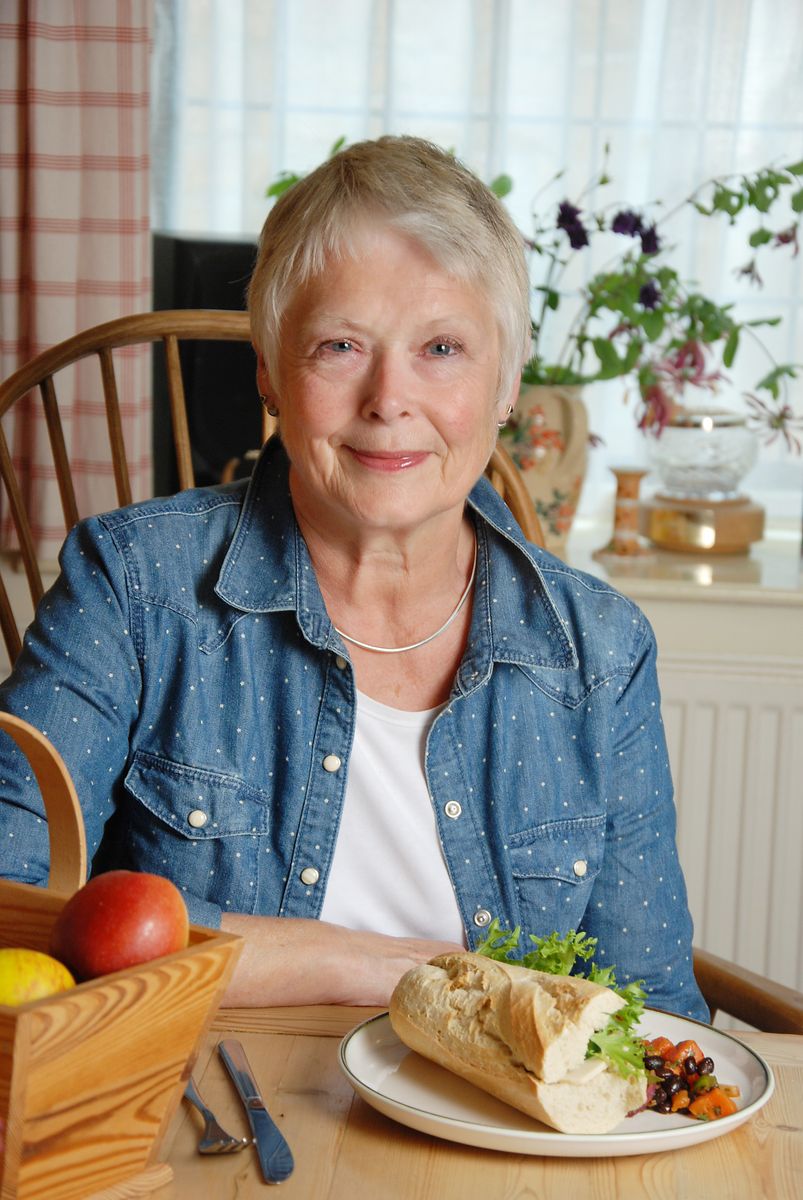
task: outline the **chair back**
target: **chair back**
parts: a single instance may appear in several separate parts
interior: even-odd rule
[[[132,502],[127,456],[123,438],[115,349],[157,342],[162,345],[179,489],[195,486],[191,439],[180,345],[192,341],[250,341],[249,315],[241,310],[158,310],[119,318],[88,329],[42,352],[0,384],[0,420],[25,397],[38,392],[44,415],[66,533],[87,513],[79,513],[59,405],[59,374],[78,361],[94,356],[98,365],[98,391],[102,393],[118,505],[123,506]],[[0,423],[0,474],[19,543],[19,551],[34,608],[43,595],[43,584],[29,515],[5,434]],[[543,546],[543,537],[534,506],[514,462],[501,446],[496,446],[486,472],[530,540]],[[20,633],[5,585],[0,575],[0,628],[12,665],[21,647]],[[263,442],[273,430],[274,423],[263,410],[262,435]],[[224,476],[232,477],[234,463],[226,467]]]
[[[121,506],[131,503],[132,497],[126,449],[123,439],[115,350],[129,345],[162,343],[165,372],[179,485],[181,489],[192,487],[195,481],[180,346],[184,341],[250,341],[249,317],[245,312],[224,310],[165,310],[122,317],[86,330],[38,354],[0,385],[0,420],[28,394],[37,395],[42,406],[66,533],[87,513],[79,513],[59,403],[60,373],[80,360],[95,357],[98,367],[98,394],[103,396],[117,502]],[[0,475],[19,544],[19,552],[34,607],[41,600],[43,586],[29,514],[4,430],[0,424]],[[15,660],[22,643],[5,585],[0,577],[0,627],[11,664]]]

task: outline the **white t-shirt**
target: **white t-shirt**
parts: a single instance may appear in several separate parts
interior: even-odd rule
[[[424,771],[424,756],[427,733],[440,708],[416,712],[395,709],[358,693],[355,737],[350,757],[343,811],[320,919],[355,929],[370,930],[391,935],[439,939],[466,944],[462,921],[441,847]]]

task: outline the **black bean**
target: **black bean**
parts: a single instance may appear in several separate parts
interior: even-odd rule
[[[693,1056],[690,1056],[683,1060],[682,1067],[686,1074],[698,1074],[698,1066]]]
[[[685,1086],[683,1082],[677,1075],[672,1078],[666,1080],[662,1087],[667,1096],[671,1097]]]
[[[644,1065],[647,1070],[655,1071],[664,1066],[664,1060],[658,1055],[647,1055],[644,1059]]]
[[[697,1068],[699,1074],[713,1074],[715,1065],[714,1060],[710,1057],[706,1057],[702,1059]]]
[[[675,1078],[675,1073],[669,1065],[664,1065],[655,1071],[656,1075],[662,1079]]]
[[[671,1112],[671,1101],[667,1100],[665,1101],[656,1102],[655,1107],[656,1111],[661,1112],[659,1113],[667,1114]]]

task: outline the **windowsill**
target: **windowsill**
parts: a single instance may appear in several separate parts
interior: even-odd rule
[[[768,526],[764,538],[743,555],[686,554],[653,548],[647,556],[640,558],[593,557],[594,552],[605,545],[611,534],[610,523],[578,516],[569,538],[566,562],[605,580],[633,597],[689,598],[755,602],[759,591],[763,603],[803,605],[803,559],[801,555],[801,525],[799,520],[777,521]]]

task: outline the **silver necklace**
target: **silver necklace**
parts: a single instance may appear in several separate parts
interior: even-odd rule
[[[364,649],[375,652],[389,654],[402,653],[422,647],[440,636],[454,621],[462,609],[471,591],[475,579],[477,560],[477,544],[475,538],[473,562],[471,573],[466,587],[455,608],[444,624],[432,634],[412,644],[399,647],[383,647],[365,643],[347,634],[335,626],[335,631],[346,641]]]

